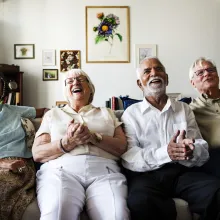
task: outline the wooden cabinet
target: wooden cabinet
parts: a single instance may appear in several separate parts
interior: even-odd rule
[[[19,66],[3,64],[0,64],[0,73],[1,71],[4,75],[4,77],[6,85],[6,95],[4,101],[9,104],[12,104],[23,105],[23,72],[20,72],[20,70]],[[9,103],[8,99],[12,99],[11,100]]]

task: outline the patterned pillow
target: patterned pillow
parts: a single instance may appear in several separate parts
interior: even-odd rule
[[[26,145],[29,150],[33,149],[32,148],[35,136],[35,128],[33,124],[29,119],[25,118],[21,118],[21,120],[22,126],[25,131],[25,137]]]

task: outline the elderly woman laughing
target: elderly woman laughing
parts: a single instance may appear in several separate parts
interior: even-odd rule
[[[53,108],[45,114],[42,124],[37,133],[33,148],[33,156],[35,161],[44,163],[41,168],[37,173],[37,196],[41,214],[41,220],[78,220],[79,216],[85,205],[88,214],[91,220],[125,220],[129,219],[129,211],[126,204],[127,194],[127,189],[126,180],[117,163],[121,155],[126,151],[127,143],[121,124],[110,109],[94,107],[92,104],[95,88],[88,75],[82,70],[76,69],[68,71],[65,81],[65,94],[68,104],[62,108]]]

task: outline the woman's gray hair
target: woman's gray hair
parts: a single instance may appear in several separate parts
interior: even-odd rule
[[[201,57],[199,58],[195,61],[194,61],[189,70],[189,78],[191,81],[194,75],[194,68],[198,65],[202,67],[202,65],[204,62],[208,62],[209,63],[214,67],[216,68],[216,64],[210,59],[206,59],[205,57]]]
[[[69,75],[73,74],[77,76],[81,76],[82,75],[86,77],[87,79],[88,84],[91,90],[92,94],[89,101],[89,104],[92,103],[94,97],[95,91],[95,87],[90,78],[82,69],[72,69],[68,71],[65,78],[65,82],[66,80],[67,79]],[[66,88],[65,91],[64,95],[67,101],[68,101],[66,92]],[[66,86],[66,82],[65,83],[65,88]]]
[[[146,57],[142,60],[141,61],[138,67],[139,68],[136,68],[137,79],[140,79],[141,75],[141,66],[144,62],[149,60],[152,59],[156,59],[158,62],[162,67],[165,73],[166,73],[166,70],[164,66],[161,62],[158,57],[152,56],[148,57]]]

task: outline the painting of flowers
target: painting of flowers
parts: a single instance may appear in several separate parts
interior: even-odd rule
[[[14,47],[14,58],[17,59],[34,59],[35,55],[35,45],[33,44],[15,44]]]
[[[121,63],[130,62],[130,42],[129,19],[129,7],[125,6],[87,6],[86,9],[86,63]]]
[[[120,24],[120,22],[119,17],[113,14],[108,14],[106,17],[102,11],[101,13],[97,13],[97,17],[100,21],[99,25],[94,27],[93,26],[93,31],[96,32],[97,32],[97,34],[95,38],[95,43],[105,42],[109,43],[110,47],[109,53],[111,53],[111,50],[114,42],[114,38],[117,36],[122,43],[122,36],[121,34],[117,32],[117,28]]]
[[[63,72],[67,71],[71,69],[76,69],[80,68],[80,51],[78,50],[61,50],[60,53],[60,71]]]

